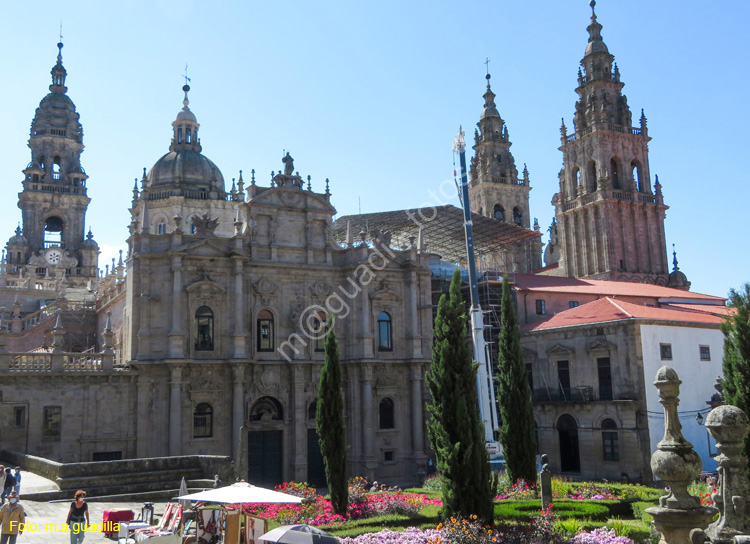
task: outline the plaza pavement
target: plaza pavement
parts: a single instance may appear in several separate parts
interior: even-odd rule
[[[47,523],[56,524],[58,528],[65,522],[71,501],[53,502],[44,502],[26,501],[23,497],[24,493],[46,491],[58,489],[55,483],[40,476],[28,472],[22,471],[22,480],[20,494],[20,504],[24,507],[27,524],[36,523],[37,530],[27,530],[17,539],[17,544],[70,544],[70,536],[68,532],[47,530]],[[117,509],[132,509],[139,518],[143,502],[88,502],[90,519],[91,523],[98,523],[102,521],[104,510]],[[88,544],[99,543],[106,543],[113,544],[116,540],[106,538],[102,532],[94,531],[87,531],[84,542]],[[163,514],[166,502],[154,503],[155,517]]]

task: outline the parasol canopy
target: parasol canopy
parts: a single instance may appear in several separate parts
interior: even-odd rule
[[[212,502],[230,504],[255,503],[302,503],[302,498],[260,487],[254,486],[244,482],[239,482],[231,485],[177,497],[181,500]]]

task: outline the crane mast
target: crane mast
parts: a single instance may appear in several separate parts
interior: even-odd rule
[[[483,423],[487,448],[490,453],[499,453],[499,446],[496,441],[496,432],[498,425],[491,364],[484,336],[484,326],[482,310],[479,302],[473,232],[473,225],[470,206],[468,179],[466,166],[464,133],[460,127],[458,135],[454,139],[453,150],[459,154],[461,180],[459,193],[462,203],[466,241],[471,303],[470,316],[472,332],[474,359],[478,363],[477,378],[477,386],[480,416]]]

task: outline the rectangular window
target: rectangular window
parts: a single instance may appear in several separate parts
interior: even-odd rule
[[[597,358],[597,364],[599,387],[599,400],[612,400],[613,398],[610,358],[608,357],[601,358]]]
[[[258,352],[268,352],[273,351],[273,319],[258,319]]]
[[[394,451],[384,451],[384,462],[387,463],[393,463],[395,459],[394,455]]]
[[[616,431],[603,431],[602,434],[603,456],[603,461],[619,461],[619,451],[618,436]]]
[[[532,392],[533,392],[533,372],[532,363],[525,363],[526,370],[529,387]]]
[[[700,360],[703,361],[710,361],[711,359],[710,351],[710,347],[705,345],[701,345],[700,348]]]
[[[569,301],[569,308],[575,308],[579,306],[579,302],[577,301]]]
[[[18,429],[22,429],[26,427],[26,406],[14,406],[14,428]]]
[[[569,365],[569,361],[565,360],[557,361],[557,368],[559,385],[561,393],[564,399],[570,398],[570,386]]]
[[[660,352],[661,360],[672,360],[672,348],[671,344],[662,344],[664,343],[660,344]]]
[[[546,313],[546,304],[545,300],[541,299],[537,299],[539,300],[536,300],[536,314],[539,315],[545,315]]]
[[[110,452],[92,452],[92,461],[96,462],[122,460],[122,451],[112,451]]]
[[[61,412],[62,410],[60,406],[48,406],[43,408],[43,423],[42,436],[44,440],[55,441],[59,441],[61,437]]]

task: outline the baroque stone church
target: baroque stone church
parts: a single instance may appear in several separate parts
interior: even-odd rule
[[[168,150],[134,185],[127,253],[102,274],[98,266],[99,249],[91,231],[84,235],[88,177],[81,165],[84,132],[68,92],[60,45],[50,88],[34,115],[29,142],[31,153],[18,202],[23,223],[7,243],[0,273],[2,403],[0,407],[4,448],[66,462],[201,454],[230,456],[250,482],[268,485],[290,480],[324,483],[314,418],[326,318],[335,317],[343,368],[350,473],[389,482],[414,482],[425,472],[430,451],[425,430],[425,373],[429,364],[434,304],[431,265],[450,252],[458,222],[427,246],[416,223],[395,242],[387,222],[370,230],[361,226],[359,238],[337,236],[332,219],[336,212],[328,186],[318,192],[297,171],[289,153],[268,187],[240,178],[228,190],[219,167],[203,154],[197,118],[190,108],[188,86],[173,124]],[[573,135],[562,129],[563,169],[555,198],[556,216],[542,269],[539,226],[530,227],[528,169],[519,178],[507,128],[495,105],[489,74],[471,162],[470,204],[487,226],[487,246],[513,256],[514,271],[646,282],[689,288],[685,275],[668,275],[664,231],[665,207],[658,182],[651,190],[646,119],[634,128],[617,67],[600,36],[601,26],[592,10],[589,41],[579,74]]]

